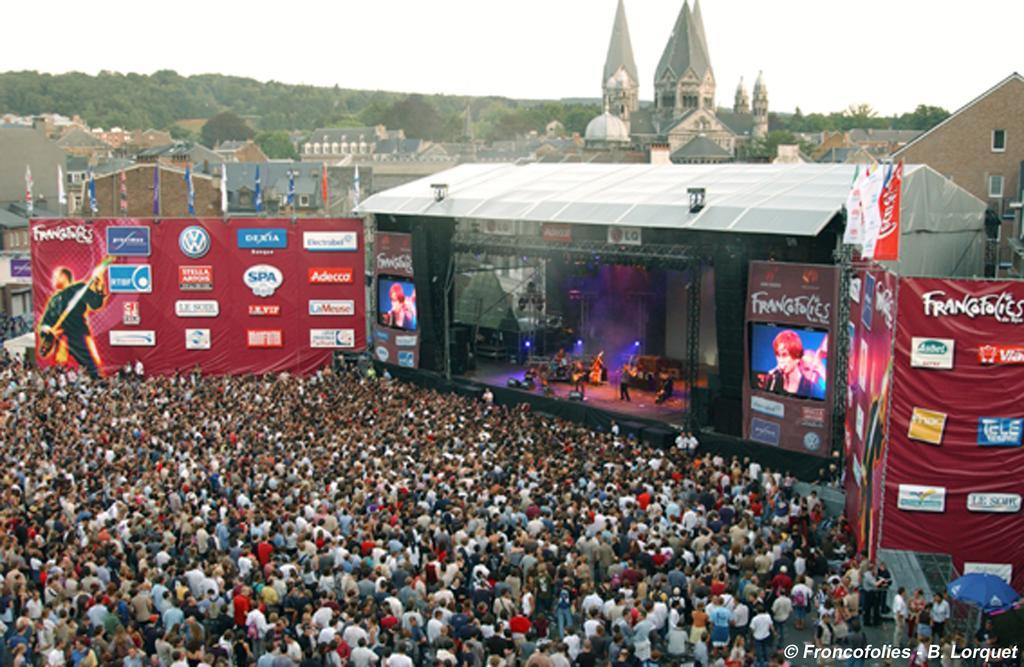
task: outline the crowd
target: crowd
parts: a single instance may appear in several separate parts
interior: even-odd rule
[[[324,371],[309,377],[204,377],[198,372],[171,377],[145,377],[129,371],[103,381],[60,370],[33,371],[5,358],[0,369],[2,440],[0,563],[0,617],[5,665],[232,666],[471,667],[652,667],[691,661],[701,666],[788,665],[780,650],[792,629],[816,623],[819,646],[864,639],[857,624],[860,582],[884,580],[885,573],[854,555],[844,520],[825,520],[818,497],[795,494],[793,477],[751,462],[705,455],[686,436],[675,450],[647,449],[628,439],[482,401],[441,394],[352,370]],[[884,596],[867,596],[873,610]]]
[[[23,315],[10,316],[6,313],[0,312],[0,341],[12,339],[26,333],[32,329],[30,318]]]

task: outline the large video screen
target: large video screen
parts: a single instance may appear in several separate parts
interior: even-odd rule
[[[378,280],[378,322],[381,326],[406,331],[416,331],[417,327],[416,292],[412,279],[381,276]]]
[[[750,323],[750,378],[751,388],[781,395],[814,400],[825,400],[827,387],[828,334],[826,330],[790,327],[760,323]]]

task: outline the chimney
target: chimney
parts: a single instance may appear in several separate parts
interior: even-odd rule
[[[671,164],[670,155],[670,146],[666,143],[652,143],[650,147],[650,164],[655,165],[662,165]]]

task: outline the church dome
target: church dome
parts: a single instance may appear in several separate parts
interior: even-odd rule
[[[630,142],[629,129],[624,121],[607,111],[590,121],[585,131],[585,140],[589,142]]]

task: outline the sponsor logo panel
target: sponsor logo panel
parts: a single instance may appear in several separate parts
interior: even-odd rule
[[[123,347],[153,347],[156,343],[156,335],[154,330],[111,330],[107,333],[110,346]]]
[[[283,228],[238,228],[237,233],[237,244],[240,249],[270,250],[287,248],[287,230]]]
[[[954,339],[919,337],[912,337],[911,346],[911,366],[916,368],[953,369],[955,343]]]
[[[355,251],[358,247],[358,237],[357,232],[331,231],[303,232],[303,246],[305,250],[313,252],[336,252]]]
[[[354,300],[308,300],[308,311],[310,316],[351,316],[355,314],[355,307]]]
[[[243,280],[246,286],[249,287],[256,296],[265,298],[273,295],[276,290],[283,282],[284,278],[282,272],[277,268],[268,264],[258,264],[248,268],[243,275]]]
[[[250,304],[248,307],[248,315],[258,317],[275,317],[280,316],[281,306],[277,304]]]
[[[185,347],[189,350],[207,350],[211,349],[211,335],[209,329],[185,329]]]
[[[398,365],[404,367],[412,368],[415,364],[415,357],[413,351],[398,351]]]
[[[1024,345],[981,345],[978,350],[978,359],[980,364],[985,365],[1024,365]]]
[[[376,355],[378,359],[382,362],[386,362],[389,360],[390,356],[389,352],[387,348],[379,345],[376,349]]]
[[[315,348],[333,348],[342,349],[353,348],[355,345],[355,329],[310,329],[310,347]]]
[[[179,286],[182,291],[211,291],[213,288],[213,267],[209,265],[180,265],[178,268]]]
[[[247,329],[246,334],[247,347],[256,349],[259,348],[279,348],[283,347],[283,331],[279,329]]]
[[[979,417],[978,425],[977,443],[982,446],[1013,447],[1021,446],[1024,432],[1024,418]]]
[[[781,438],[781,428],[780,424],[760,419],[755,417],[751,421],[750,436],[751,440],[765,444],[774,446],[778,446]]]
[[[150,228],[141,226],[111,226],[106,228],[106,240],[107,254],[112,256],[147,257],[151,255]]]
[[[151,266],[147,264],[138,265],[130,264],[113,264],[108,267],[108,284],[111,293],[152,293],[152,275]]]
[[[217,317],[219,314],[219,302],[216,300],[178,300],[175,304],[175,312],[178,317]]]
[[[179,249],[185,256],[194,259],[198,259],[206,255],[210,249],[211,243],[209,234],[204,228],[197,226],[188,226],[179,235]]]
[[[909,438],[935,445],[940,445],[942,440],[947,418],[947,414],[917,407],[913,407],[908,433]]]
[[[785,407],[783,403],[758,396],[751,396],[751,409],[757,412],[779,418],[785,418]]]
[[[413,335],[396,335],[395,340],[396,346],[403,347],[411,347],[417,345],[418,341],[417,336]]]
[[[904,510],[942,513],[945,509],[946,488],[942,487],[900,484],[898,488],[898,500],[897,507]]]
[[[32,238],[33,242],[65,241],[72,241],[84,245],[92,245],[94,238],[94,231],[92,226],[80,225],[67,226],[45,229],[41,226],[34,227],[32,231]]]
[[[308,276],[308,282],[311,284],[351,284],[353,281],[353,269],[344,267],[309,267],[307,272]]]
[[[139,302],[125,302],[123,305],[123,312],[122,321],[124,325],[139,325],[141,322]]]
[[[1012,493],[970,493],[967,498],[967,510],[974,512],[1003,513],[1015,513],[1020,511],[1021,507],[1021,495]]]
[[[820,449],[822,441],[821,437],[817,432],[809,431],[805,433],[803,440],[803,446],[809,451],[814,452]]]

